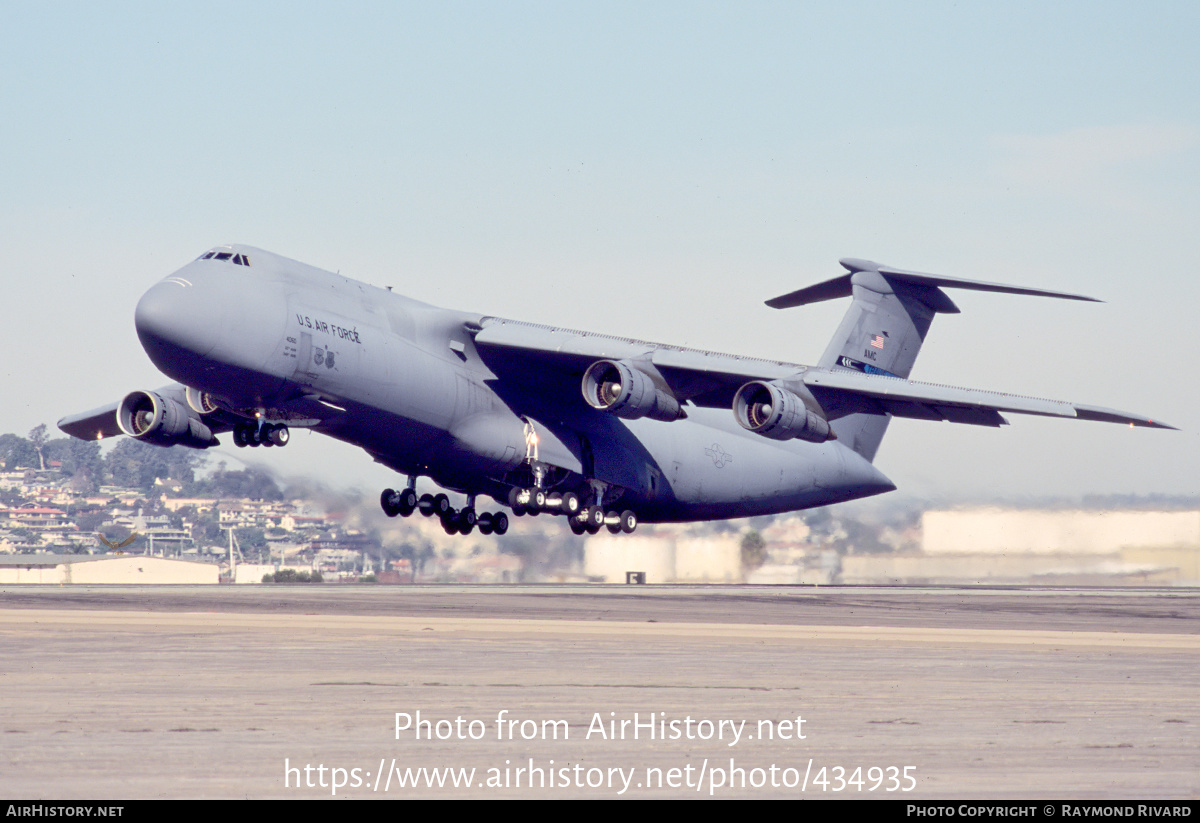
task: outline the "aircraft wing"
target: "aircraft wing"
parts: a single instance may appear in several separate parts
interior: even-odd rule
[[[94,409],[65,417],[58,421],[57,427],[67,434],[83,440],[98,440],[125,434],[118,421],[118,414],[122,401],[116,401]],[[219,409],[207,414],[198,414],[189,410],[185,393],[187,388],[178,382],[155,389],[152,393],[167,403],[179,407],[181,414],[202,421],[208,432],[208,436],[230,430],[236,419],[234,415]],[[169,440],[165,443],[159,441],[158,445],[169,445],[173,443]],[[145,442],[156,442],[153,437]]]
[[[706,407],[729,407],[736,390],[748,381],[757,379],[774,380],[793,376],[805,367],[794,363],[739,356],[522,322],[488,317],[471,329],[477,351],[494,373],[544,387],[548,383],[561,383],[561,388],[579,396],[581,376],[597,360],[629,360],[654,367],[663,377],[680,403],[687,401]]]
[[[923,383],[890,376],[866,374],[846,369],[808,369],[800,377],[832,419],[853,413],[886,413],[901,417],[995,426],[1007,424],[999,412],[1005,412],[1121,423],[1143,427],[1169,429],[1175,428],[1144,416],[1101,407],[1001,393]]]
[[[731,408],[733,396],[742,385],[753,380],[802,381],[819,401],[829,420],[860,413],[993,426],[1006,425],[1002,412],[1113,422],[1153,428],[1174,428],[1143,416],[1100,407],[993,392],[931,384],[843,369],[812,368],[789,362],[745,357],[489,317],[470,327],[477,351],[495,374],[580,398],[581,375],[598,359],[627,360],[656,369],[680,403],[687,401],[702,407]]]
[[[123,433],[118,424],[116,414],[119,405],[118,401],[88,411],[65,417],[58,421],[57,427],[67,434],[83,440],[96,440],[119,435]]]

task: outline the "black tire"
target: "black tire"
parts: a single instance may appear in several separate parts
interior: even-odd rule
[[[562,494],[560,510],[570,518],[579,513],[581,506],[578,496],[570,492]]]
[[[427,517],[434,515],[435,499],[433,495],[426,493],[420,497],[419,506],[422,515]]]
[[[510,489],[507,499],[508,506],[516,512],[519,509],[524,510],[524,506],[519,502],[518,498],[522,495],[523,489],[515,486]]]
[[[383,490],[380,496],[380,503],[382,511],[389,517],[395,517],[399,512],[395,502],[395,498],[396,492],[392,489],[388,488]]]
[[[508,518],[506,514],[502,512],[498,512],[493,515],[492,520],[492,530],[497,535],[503,535],[507,532],[509,524]]]
[[[418,499],[416,493],[413,489],[403,489],[399,494],[398,510],[402,516],[407,517],[413,513],[417,507],[418,503]]]
[[[447,495],[440,493],[433,497],[434,513],[439,516],[443,516],[452,511],[452,509]]]
[[[271,426],[267,438],[268,442],[273,445],[281,447],[287,445],[290,439],[290,432],[287,426],[282,424]]]
[[[632,511],[626,510],[620,514],[620,528],[623,533],[630,534],[634,532],[638,523],[637,517]]]

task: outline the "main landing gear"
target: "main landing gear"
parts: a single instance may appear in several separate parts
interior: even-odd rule
[[[465,508],[456,511],[445,494],[425,494],[418,497],[411,479],[409,487],[400,491],[385,489],[381,495],[381,509],[390,517],[400,516],[407,517],[419,510],[423,516],[438,516],[447,534],[469,534],[477,526],[481,534],[488,535],[492,534],[503,535],[508,531],[508,516],[503,512],[477,514],[475,510],[475,496],[469,494]]]
[[[571,531],[577,535],[595,534],[605,525],[613,534],[634,532],[637,525],[636,515],[631,511],[605,511],[602,506],[608,484],[595,480],[589,480],[595,505],[585,508],[579,497],[574,492],[554,493],[546,491],[544,487],[549,471],[548,466],[540,461],[538,452],[539,438],[532,421],[526,420],[525,428],[526,454],[525,462],[533,478],[534,484],[533,488],[513,487],[510,491],[507,501],[515,516],[527,514],[535,516],[543,512],[566,515]]]
[[[566,515],[573,534],[597,534],[602,527],[607,527],[611,534],[631,533],[637,528],[637,516],[631,511],[605,511],[599,504],[584,508],[578,496],[571,492],[554,494],[538,488],[514,488],[510,491],[508,502],[515,515],[536,515],[542,512]]]
[[[287,444],[290,438],[289,426],[282,424],[260,423],[250,422],[237,424],[233,430],[233,438],[235,445],[239,447],[274,446],[283,446]]]

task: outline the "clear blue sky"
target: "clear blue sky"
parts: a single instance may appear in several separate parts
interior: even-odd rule
[[[0,33],[0,272],[7,306],[0,431],[19,432],[162,382],[133,334],[132,307],[148,286],[217,242],[247,242],[442,305],[754,355],[815,362],[845,307],[836,303],[775,313],[762,300],[839,272],[837,257],[854,256],[932,272],[1087,293],[1107,301],[1103,306],[970,293],[956,297],[964,314],[939,318],[913,375],[917,379],[1093,403],[1148,413],[1181,427],[1179,434],[1018,417],[1002,431],[908,421],[894,423],[877,462],[903,489],[920,494],[1199,493],[1200,393],[1194,359],[1200,204],[1200,5],[1185,2],[1113,3],[240,3],[7,3]],[[282,468],[376,488],[389,477],[361,453],[300,434],[286,450],[252,455]]]

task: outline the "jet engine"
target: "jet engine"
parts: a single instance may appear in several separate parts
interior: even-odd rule
[[[220,409],[221,407],[214,397],[206,392],[204,392],[188,387],[185,392],[185,399],[188,406],[193,411],[201,415],[210,414]]]
[[[810,405],[820,408],[813,398],[808,404],[800,394],[778,381],[767,382],[753,381],[742,386],[734,396],[733,405],[734,415],[740,425],[750,431],[772,439],[785,440],[797,438],[812,442],[824,442],[834,438],[827,420],[820,414],[810,409]],[[798,391],[808,394],[807,390],[800,386]]]
[[[154,392],[146,391],[135,391],[125,396],[117,410],[117,421],[121,431],[134,438],[154,445],[165,446],[179,445],[201,449],[219,444],[210,428],[185,406],[171,399],[167,399]]]
[[[637,419],[645,417],[663,421],[673,421],[686,416],[677,400],[666,387],[660,376],[652,376],[629,360],[616,361],[600,360],[592,364],[583,375],[582,386],[583,396],[590,406],[625,419]]]

